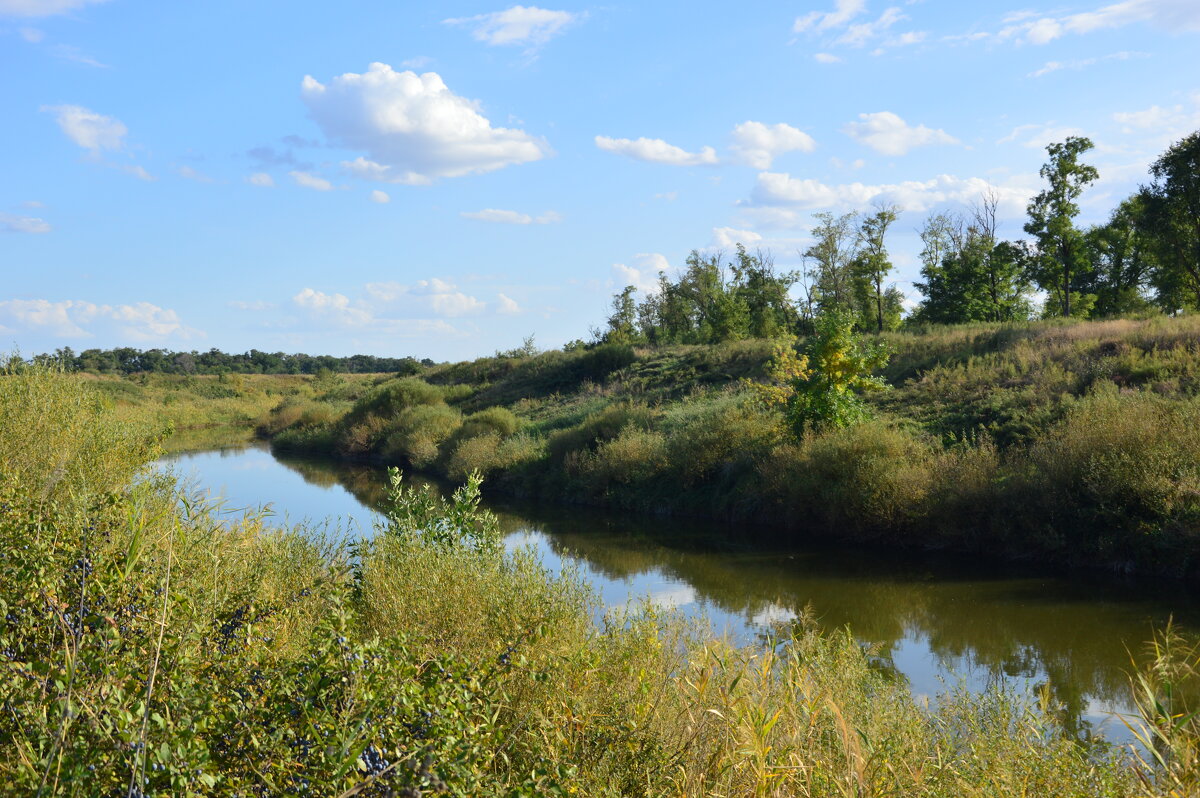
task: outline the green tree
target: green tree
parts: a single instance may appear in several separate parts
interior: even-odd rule
[[[893,287],[885,287],[886,278],[893,268],[886,247],[885,237],[888,230],[897,218],[899,209],[896,205],[880,204],[873,213],[863,217],[858,232],[857,244],[858,254],[853,266],[856,278],[864,289],[860,293],[860,311],[864,328],[873,326],[878,333],[885,329],[885,305],[887,321],[886,328],[895,327],[899,321],[901,294]]]
[[[1093,228],[1086,233],[1083,241],[1089,252],[1088,258],[1094,265],[1090,283],[1083,289],[1097,296],[1092,315],[1108,317],[1143,311],[1151,306],[1143,292],[1156,265],[1151,238],[1145,230],[1146,198],[1141,194],[1136,194],[1121,203],[1115,210],[1107,223]]]
[[[815,304],[819,311],[849,309],[854,306],[854,264],[858,256],[857,246],[856,215],[852,213],[838,216],[825,212],[814,214],[818,224],[811,229],[814,242],[803,254],[813,264],[808,270],[812,281]]]
[[[1080,162],[1080,156],[1094,147],[1089,138],[1072,136],[1063,142],[1050,144],[1047,148],[1049,159],[1039,172],[1049,185],[1031,201],[1028,207],[1029,220],[1023,228],[1037,239],[1039,256],[1033,265],[1033,276],[1041,288],[1051,295],[1062,316],[1086,315],[1095,297],[1079,294],[1078,284],[1090,269],[1081,231],[1076,228],[1074,221],[1079,212],[1077,201],[1086,187],[1098,179],[1099,173],[1094,167]]]
[[[608,343],[615,343],[629,345],[634,343],[640,338],[636,324],[637,318],[637,304],[633,296],[637,290],[635,286],[630,285],[625,287],[621,292],[614,296],[612,303],[613,311],[607,322],[607,329],[603,336],[603,342]]]
[[[1144,189],[1141,194],[1144,204],[1140,227],[1149,237],[1157,262],[1153,278],[1161,306],[1170,311],[1185,307],[1200,308],[1200,130],[1175,143],[1151,165],[1152,184]]]
[[[787,423],[798,437],[807,430],[847,426],[869,418],[870,410],[861,397],[862,393],[887,389],[887,382],[871,373],[885,366],[891,353],[885,343],[866,341],[854,331],[855,315],[849,310],[830,310],[819,315],[815,322],[815,331],[803,356],[797,356],[790,342],[780,343],[768,369],[774,384],[758,386],[759,397],[768,405],[782,406]]]

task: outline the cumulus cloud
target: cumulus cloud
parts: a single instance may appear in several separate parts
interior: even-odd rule
[[[561,216],[553,211],[548,211],[536,217],[515,211],[498,209],[484,209],[476,212],[463,212],[459,215],[465,218],[486,222],[518,225],[545,224],[555,223],[561,221]]]
[[[262,187],[273,187],[275,182],[271,175],[262,172],[250,174],[245,180],[252,185]]]
[[[371,201],[380,204],[385,204],[390,203],[390,197],[386,192],[379,190],[372,190],[370,193],[370,197]]]
[[[58,106],[42,106],[42,112],[52,112],[59,127],[75,144],[94,153],[104,150],[120,150],[123,146],[123,138],[128,132],[126,126],[117,119],[100,114],[78,105],[62,105]]]
[[[16,215],[0,212],[0,230],[12,233],[45,234],[53,229],[49,223],[40,218]]]
[[[1200,127],[1200,95],[1196,95],[1192,109],[1180,104],[1169,107],[1161,107],[1157,105],[1138,111],[1113,113],[1113,119],[1122,126],[1123,132],[1129,133],[1150,131],[1164,134],[1170,138],[1181,136]]]
[[[33,331],[43,332],[66,338],[91,338],[101,331],[139,341],[159,341],[170,338],[186,339],[203,336],[202,332],[184,325],[174,310],[163,308],[148,302],[117,305],[98,304],[75,300],[52,301],[44,299],[24,300],[17,299],[0,301],[0,316],[7,324]]]
[[[893,203],[905,210],[921,212],[945,203],[969,203],[975,201],[986,191],[996,191],[1002,213],[1008,216],[1022,216],[1029,199],[1037,192],[1037,176],[1015,178],[1001,185],[995,185],[981,178],[960,178],[949,175],[940,175],[929,180],[873,185],[856,182],[848,184],[829,185],[813,179],[794,178],[786,173],[759,173],[749,206],[762,208],[783,209],[784,213],[770,213],[765,216],[776,224],[786,226],[789,220],[799,220],[794,209],[813,210],[834,208],[849,209],[862,208],[879,201]]]
[[[365,178],[410,185],[428,184],[436,179],[489,172],[506,166],[540,160],[550,152],[545,142],[517,129],[494,127],[480,112],[480,103],[453,94],[437,73],[395,72],[388,64],[372,63],[364,74],[345,73],[324,84],[307,75],[302,82],[302,96],[310,114],[333,144],[367,153],[343,165],[352,173]]]
[[[814,11],[797,18],[793,25],[793,32],[814,36],[823,34],[826,41],[834,46],[860,47],[877,40],[880,44],[873,54],[877,55],[884,52],[884,48],[916,44],[925,40],[928,35],[924,32],[907,32],[896,35],[891,34],[891,29],[898,23],[908,18],[898,6],[886,7],[877,18],[859,21],[866,10],[865,0],[836,0],[834,10],[826,12]],[[841,59],[827,52],[814,54],[819,63],[835,63]],[[909,0],[910,4],[916,0]]]
[[[521,309],[517,302],[503,293],[497,293],[497,313],[504,315],[512,315],[520,313]]]
[[[627,265],[623,263],[613,264],[612,268],[614,284],[621,286],[633,286],[640,292],[646,295],[657,293],[659,289],[659,274],[670,269],[670,263],[662,253],[639,253],[633,256],[634,265]]]
[[[818,63],[827,64],[832,64],[841,63],[843,59],[835,55],[824,52],[817,52],[813,57]]]
[[[295,305],[306,310],[315,317],[330,321],[339,326],[348,326],[355,327],[368,325],[372,320],[372,313],[365,308],[353,306],[348,297],[339,293],[328,294],[309,288],[305,288],[292,298]]]
[[[748,121],[736,126],[733,131],[731,148],[739,160],[755,168],[762,169],[770,168],[774,158],[780,154],[791,151],[812,152],[816,146],[815,141],[806,133],[792,126],[782,123],[767,125],[760,122]]]
[[[582,19],[584,15],[567,12],[518,5],[502,11],[461,18],[446,19],[442,23],[450,25],[463,25],[472,27],[472,37],[493,46],[523,46],[535,48],[544,44],[574,23]]]
[[[319,191],[330,191],[334,188],[331,182],[325,179],[303,171],[294,170],[288,173],[297,185]]]
[[[105,2],[107,0],[0,0],[0,16],[25,17],[42,17],[63,14],[82,8],[88,5]]]
[[[462,292],[452,283],[435,277],[428,280],[421,280],[408,292],[416,296],[425,297],[430,308],[439,315],[453,317],[479,313],[485,309],[486,303]]]
[[[1090,11],[1056,17],[1046,16],[1021,16],[1010,18],[1010,24],[997,34],[998,39],[1012,39],[1036,45],[1045,45],[1068,34],[1082,35],[1101,30],[1119,28],[1136,23],[1147,23],[1174,32],[1200,32],[1200,5],[1193,0],[1125,0]]]
[[[959,144],[958,140],[941,129],[932,129],[923,125],[911,126],[895,113],[885,111],[876,113],[867,113],[858,115],[861,121],[849,123],[844,129],[847,134],[858,141],[885,155],[900,156],[917,147],[938,144]]]
[[[749,246],[763,242],[764,238],[762,234],[749,230],[726,227],[714,227],[713,232],[713,248],[728,249],[733,248],[740,244],[744,246]]]
[[[715,149],[707,146],[702,148],[700,152],[692,153],[670,144],[661,139],[639,138],[635,140],[622,138],[618,139],[602,136],[595,136],[595,143],[598,148],[643,161],[680,166],[715,165],[718,161]]]

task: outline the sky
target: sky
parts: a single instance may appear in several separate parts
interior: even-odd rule
[[[1027,200],[1038,191],[1047,143],[1086,134],[1097,146],[1085,157],[1102,175],[1083,197],[1081,223],[1102,223],[1119,201],[1148,180],[1147,167],[1171,143],[1200,127],[1200,3],[1195,0],[999,0],[984,4],[954,0],[551,3],[547,8],[468,0],[412,2],[77,0],[0,0],[0,352],[121,347],[274,351],[466,359],[516,347],[530,334],[543,349],[584,337],[607,316],[611,295],[629,283],[650,290],[661,269],[673,275],[691,251],[732,253],[737,243],[770,253],[780,268],[798,268],[817,212],[848,213],[887,201],[904,209],[889,240],[896,286],[916,303],[921,223],[930,211],[963,211],[991,187],[1000,199],[1000,236],[1019,239]]]

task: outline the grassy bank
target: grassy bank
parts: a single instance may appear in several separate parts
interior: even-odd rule
[[[745,381],[764,381],[773,344],[767,340],[644,349],[616,346],[433,366],[420,375],[288,396],[263,419],[259,428],[279,449],[377,461],[430,471],[458,481],[478,469],[492,489],[527,497],[619,507],[654,513],[682,513],[765,522],[852,540],[984,552],[990,555],[1180,576],[1196,574],[1200,559],[1200,316],[1133,320],[940,327],[883,336],[894,352],[883,373],[893,389],[870,395],[875,421],[794,439],[776,411],[762,407]]]
[[[255,517],[229,524],[142,467],[155,453],[152,424],[132,425],[86,379],[26,369],[0,375],[0,685],[0,783],[17,795],[743,795],[747,796],[1018,795],[1108,796],[1190,794],[1198,787],[1197,722],[1175,698],[1194,677],[1198,656],[1164,635],[1156,664],[1133,680],[1146,715],[1135,724],[1157,740],[1145,762],[1102,744],[1084,746],[1057,725],[1055,708],[1002,692],[947,695],[930,711],[915,704],[902,681],[873,667],[871,655],[848,632],[822,635],[803,622],[781,632],[775,647],[735,648],[649,609],[609,617],[599,629],[591,623],[596,597],[572,574],[552,576],[526,551],[504,552],[492,517],[477,510],[475,481],[449,502],[396,485],[388,524],[372,542],[349,548],[294,530],[274,530]]]

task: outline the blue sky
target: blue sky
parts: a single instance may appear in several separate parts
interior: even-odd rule
[[[897,285],[915,301],[919,225],[928,211],[962,209],[990,186],[1000,195],[1001,235],[1020,238],[1024,204],[1037,191],[1045,144],[1076,133],[1091,136],[1101,179],[1085,196],[1083,222],[1099,222],[1146,177],[1146,166],[1171,142],[1200,127],[1200,2],[1185,0],[961,3],[950,0],[697,3],[556,3],[546,7],[476,2],[152,2],[148,0],[0,0],[0,348],[40,353],[62,346],[293,351],[466,358],[516,346],[531,332],[544,348],[581,336],[604,319],[611,294],[627,283],[649,285],[661,268],[678,268],[692,249],[768,248],[781,267],[798,266],[815,211],[849,212],[886,200],[905,208],[890,242]]]

